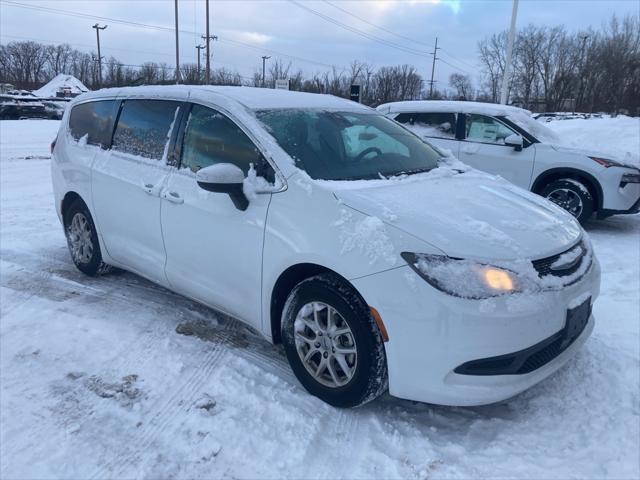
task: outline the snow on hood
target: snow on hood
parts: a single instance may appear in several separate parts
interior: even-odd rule
[[[617,155],[609,153],[578,148],[569,145],[551,144],[550,147],[559,152],[563,153],[576,154],[588,157],[596,157],[614,161],[624,167],[638,169],[640,168],[640,164],[635,164],[630,161],[623,160]]]
[[[527,258],[536,259],[559,253],[577,242],[582,231],[577,222],[568,214],[548,201],[512,185],[498,177],[494,177],[474,171],[444,175],[438,172],[444,168],[439,168],[430,173],[407,178],[407,181],[378,181],[356,182],[351,189],[339,184],[333,193],[346,205],[368,215],[381,218],[387,223],[432,245],[452,257],[479,259],[511,260]]]

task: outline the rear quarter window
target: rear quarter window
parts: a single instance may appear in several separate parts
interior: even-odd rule
[[[419,135],[425,137],[431,137],[449,139],[455,139],[457,120],[457,114],[446,112],[416,112],[410,113],[406,112],[398,115],[395,119],[398,122],[404,124],[413,131]]]
[[[99,146],[105,149],[109,147],[113,130],[113,126],[119,103],[115,100],[104,100],[84,103],[74,106],[71,111],[69,121],[69,130],[71,135],[74,139],[79,140],[86,136],[88,144]]]
[[[177,115],[180,102],[159,100],[126,100],[123,106],[114,135],[112,149],[129,154],[156,160],[162,160]]]

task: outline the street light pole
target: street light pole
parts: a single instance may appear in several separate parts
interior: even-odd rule
[[[501,90],[500,104],[506,104],[508,95],[508,84],[509,80],[512,56],[516,30],[516,20],[517,16],[518,0],[513,0],[511,23],[508,41],[506,60]]]
[[[105,26],[100,27],[98,23],[91,27],[96,30],[97,41],[98,61],[98,86],[100,87],[102,83],[102,60],[100,44],[100,38],[99,34],[100,30],[105,30],[108,25],[103,25]]]
[[[179,50],[179,29],[178,24],[179,26],[178,15],[178,0],[175,0],[175,33],[176,55],[176,69],[175,76],[176,84],[180,84],[180,71]]]
[[[262,87],[265,87],[265,64],[266,60],[272,58],[269,56],[262,56]]]
[[[206,41],[205,46],[206,44],[206,67],[205,82],[208,86],[210,83],[210,42],[211,38],[210,34],[209,1],[210,0],[206,0]]]

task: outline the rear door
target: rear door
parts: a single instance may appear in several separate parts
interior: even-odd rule
[[[173,289],[244,320],[260,330],[261,326],[262,253],[265,224],[271,193],[252,195],[247,209],[243,211],[236,209],[228,194],[208,192],[198,186],[195,175],[199,169],[218,163],[230,163],[236,165],[247,175],[257,172],[272,182],[274,173],[252,140],[236,123],[223,113],[202,105],[194,104],[186,116],[177,143],[178,153],[181,157],[180,168],[170,174],[162,196],[162,228],[167,254],[166,275]]]
[[[160,226],[160,195],[171,167],[167,158],[174,140],[174,126],[180,114],[180,102],[159,100],[132,99],[123,101],[120,110],[110,152],[97,156],[94,162],[92,181],[94,206],[106,250],[113,259],[130,269],[158,283],[165,284],[164,266],[166,258]]]
[[[449,150],[456,156],[458,155],[459,145],[458,124],[458,114],[449,112],[406,112],[396,115],[395,120],[403,124],[408,128],[431,144],[442,149]]]
[[[518,151],[513,146],[505,145],[504,139],[513,134],[521,135],[505,123],[494,117],[477,114],[464,114],[464,139],[461,143],[459,153],[460,160],[477,169],[501,176],[511,182],[523,188],[528,189],[530,184],[535,158],[535,145],[525,139],[522,150]]]

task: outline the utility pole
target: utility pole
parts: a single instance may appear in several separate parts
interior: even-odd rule
[[[586,42],[589,37],[590,36],[586,34],[584,34],[579,37],[582,41],[581,54],[581,71],[579,76],[580,78],[580,82],[578,98],[576,102],[574,102],[574,114],[577,103],[582,107],[582,100],[584,96],[584,68],[586,63],[585,52]]]
[[[176,70],[175,74],[176,84],[180,84],[180,72],[179,51],[179,29],[178,24],[179,26],[178,15],[178,0],[175,0],[175,33],[176,55]]]
[[[506,104],[508,95],[508,86],[510,74],[511,63],[516,30],[516,20],[517,16],[518,0],[513,0],[512,13],[510,29],[508,40],[507,54],[501,90],[500,104]]]
[[[433,96],[434,75],[435,67],[435,63],[437,59],[437,50],[439,49],[438,44],[438,38],[436,37],[434,49],[434,52],[430,55],[433,55],[432,68],[430,84],[430,89],[429,98],[431,99]]]
[[[211,78],[211,57],[212,59],[211,52],[212,48],[210,42],[218,39],[217,35],[204,35],[200,38],[205,39],[206,43],[206,84],[210,84]]]
[[[206,33],[205,37],[206,43],[206,67],[205,82],[207,85],[210,84],[210,42],[211,38],[210,33],[210,27],[209,0],[206,0]]]
[[[201,53],[200,51],[206,47],[202,45],[196,45],[197,52],[197,65],[198,79],[198,83],[202,82],[201,81]]]
[[[103,25],[105,26],[100,27],[98,23],[91,27],[96,30],[97,41],[98,61],[98,68],[99,72],[98,77],[98,86],[100,87],[102,83],[102,60],[100,44],[100,38],[99,34],[100,30],[105,30],[108,25]]]
[[[262,86],[264,89],[265,85],[265,64],[266,60],[272,58],[269,56],[262,56]]]

